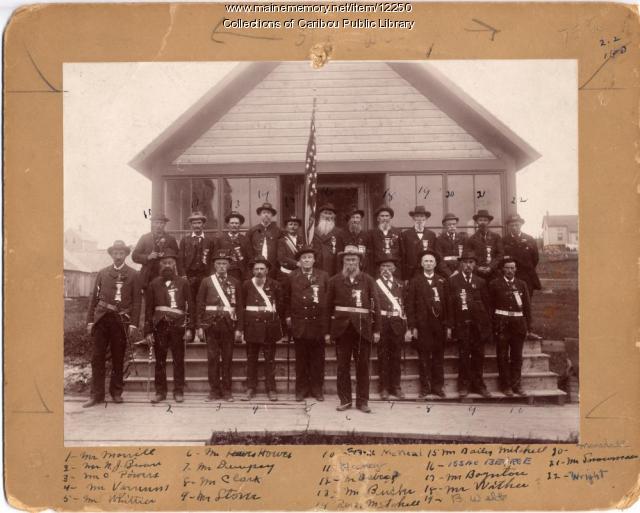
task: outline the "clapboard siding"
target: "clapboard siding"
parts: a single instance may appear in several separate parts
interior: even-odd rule
[[[233,162],[295,162],[304,160],[308,138],[313,99],[316,98],[317,157],[319,161],[393,159],[448,159],[495,158],[494,155],[385,63],[334,63],[321,70],[314,70],[306,63],[281,63],[177,158],[175,165]]]

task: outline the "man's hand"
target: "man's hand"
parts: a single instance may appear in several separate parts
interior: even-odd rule
[[[129,338],[133,338],[136,334],[137,332],[137,328],[135,325],[131,324],[128,327],[128,334]]]
[[[418,332],[417,328],[413,328],[412,331],[412,338],[414,339],[418,339]]]
[[[183,338],[183,339],[188,342],[189,341],[193,338],[193,334],[191,329],[187,329]]]
[[[159,257],[159,253],[155,251],[153,251],[147,256],[147,260],[153,260],[158,258]]]
[[[286,320],[286,325],[289,330],[290,330],[292,325],[292,321],[291,317],[287,317]]]
[[[379,332],[375,332],[374,334],[373,332],[373,341],[374,343],[378,343],[380,340],[380,334]]]
[[[449,277],[450,277],[450,278],[455,276],[460,273],[459,272],[458,270],[454,270]]]
[[[242,343],[243,335],[243,334],[240,330],[236,330],[235,333],[235,342],[240,343]]]
[[[449,327],[447,327],[446,330],[446,338],[447,340],[451,340],[452,336],[452,329]]]
[[[151,346],[154,344],[154,337],[152,333],[149,333],[145,338],[150,347]]]
[[[198,342],[204,340],[204,329],[202,328],[197,328],[195,333],[195,337],[194,342]]]
[[[405,342],[411,342],[412,338],[412,334],[411,330],[407,329],[405,334],[404,337]]]
[[[91,335],[94,324],[95,323],[88,323],[86,329],[86,331],[87,335]]]
[[[332,344],[332,342],[330,334],[325,334],[324,339],[326,344]]]

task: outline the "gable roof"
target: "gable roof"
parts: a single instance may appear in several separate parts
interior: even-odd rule
[[[64,237],[72,238],[81,241],[92,242],[96,242],[96,239],[86,232],[82,230],[77,230],[73,228],[68,228],[64,233]]]
[[[541,156],[524,141],[430,65],[407,62],[333,62],[319,70],[312,69],[307,62],[262,62],[239,65],[129,163],[148,177],[156,166],[243,162],[304,162],[313,101],[316,97],[317,160],[322,161],[429,159],[499,159],[506,155],[513,159],[518,170]]]
[[[547,226],[548,227],[566,227],[569,232],[578,232],[578,215],[545,215],[543,218],[543,227]]]

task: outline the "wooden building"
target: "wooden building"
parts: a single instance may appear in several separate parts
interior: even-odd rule
[[[209,219],[207,230],[222,231],[225,212],[240,210],[248,220],[244,228],[257,222],[256,207],[267,200],[276,206],[278,217],[304,213],[304,165],[313,102],[316,98],[317,154],[320,202],[331,201],[339,209],[338,224],[344,224],[344,212],[355,204],[366,212],[365,227],[372,227],[372,213],[379,204],[388,203],[396,210],[394,224],[403,228],[412,224],[407,211],[420,203],[433,213],[428,226],[439,229],[444,212],[455,212],[460,218],[460,226],[473,231],[472,216],[477,209],[486,208],[495,216],[493,227],[501,231],[504,218],[516,210],[515,173],[541,155],[429,64],[406,62],[332,62],[317,71],[306,62],[263,62],[240,64],[133,159],[130,165],[152,180],[152,210],[165,212],[171,220],[167,229],[178,234],[188,229],[186,219],[192,209],[203,210]]]
[[[550,215],[547,213],[543,218],[542,226],[543,232],[543,245],[545,248],[552,247],[565,247],[572,250],[578,250],[578,215]]]

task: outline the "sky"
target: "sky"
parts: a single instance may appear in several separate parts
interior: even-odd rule
[[[105,248],[118,238],[132,245],[150,228],[143,212],[151,206],[151,182],[127,165],[130,160],[231,70],[237,64],[227,62],[157,63],[64,63],[64,229],[80,227],[98,241],[99,247]],[[551,214],[578,214],[577,137],[577,63],[572,60],[485,61],[431,61],[430,65],[434,66],[537,150],[543,156],[517,173],[517,194],[526,201],[518,206],[519,213],[526,221],[523,230],[535,236],[540,235],[542,218],[547,211]]]

